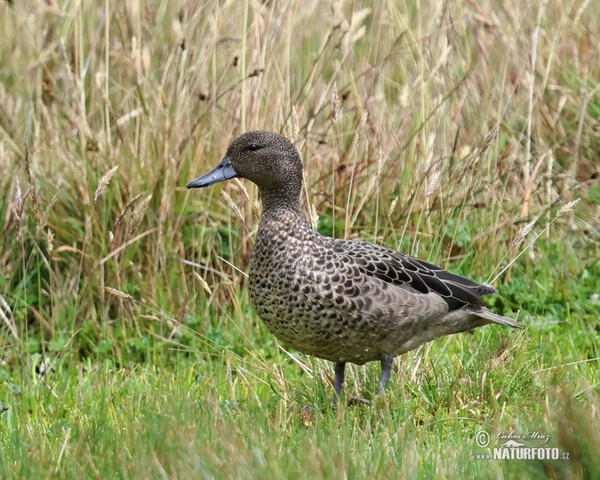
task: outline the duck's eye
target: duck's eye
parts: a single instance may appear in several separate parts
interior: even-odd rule
[[[260,149],[261,147],[257,144],[251,144],[246,148],[250,151],[256,151]]]

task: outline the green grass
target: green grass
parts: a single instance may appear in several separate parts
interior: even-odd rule
[[[600,474],[600,368],[600,166],[600,52],[597,2],[511,4],[499,2],[315,2],[241,2],[223,5],[175,0],[168,2],[1,2],[0,67],[0,343],[0,478],[597,478]],[[376,398],[377,364],[349,368],[345,395],[372,398],[373,405],[332,407],[331,364],[282,349],[251,309],[244,276],[260,213],[256,187],[236,180],[204,191],[186,191],[186,181],[216,165],[233,136],[255,128],[275,129],[294,139],[305,161],[304,203],[322,234],[379,242],[498,286],[499,293],[488,299],[492,310],[524,320],[523,332],[492,326],[433,342],[397,360],[390,390]],[[569,453],[569,460],[479,460],[475,437],[482,428],[491,434],[532,431],[550,435],[548,445]]]

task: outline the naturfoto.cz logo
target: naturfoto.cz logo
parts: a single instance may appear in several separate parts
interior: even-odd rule
[[[545,446],[540,446],[547,444],[550,439],[550,435],[546,433],[536,432],[512,432],[508,433],[499,432],[495,435],[494,439],[496,443],[490,448],[488,453],[476,453],[476,459],[511,460],[569,460],[569,452],[563,451],[557,447]],[[475,436],[475,442],[478,447],[485,449],[489,447],[491,442],[491,435],[486,430],[480,430]],[[536,442],[539,445],[529,445]]]

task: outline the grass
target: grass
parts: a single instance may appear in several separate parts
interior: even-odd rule
[[[0,297],[2,364],[0,371],[0,477],[5,478],[466,478],[595,478],[599,476],[600,240],[600,115],[599,6],[594,2],[541,2],[519,5],[496,2],[287,2],[105,2],[0,2],[1,52],[0,75]],[[337,237],[362,238],[402,250],[499,287],[488,303],[497,313],[519,315],[527,327],[521,333],[494,326],[438,340],[397,360],[390,391],[376,399],[377,365],[350,368],[346,394],[374,398],[374,406],[330,408],[332,368],[327,362],[282,349],[250,307],[244,275],[260,212],[255,186],[236,180],[205,191],[186,191],[187,181],[217,163],[234,135],[256,128],[275,129],[294,139],[305,162],[305,204],[320,231]],[[550,435],[548,445],[569,453],[569,460],[478,460],[475,439],[480,429],[495,434],[533,432]]]

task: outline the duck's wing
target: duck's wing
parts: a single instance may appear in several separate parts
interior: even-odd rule
[[[382,246],[362,241],[344,240],[334,240],[335,249],[337,253],[345,257],[345,261],[358,267],[363,274],[375,277],[394,285],[425,294],[432,292],[440,296],[447,304],[449,310],[456,310],[466,306],[479,307],[485,307],[480,296],[495,292],[495,288],[490,285],[482,284],[448,271],[412,256],[392,250]]]

